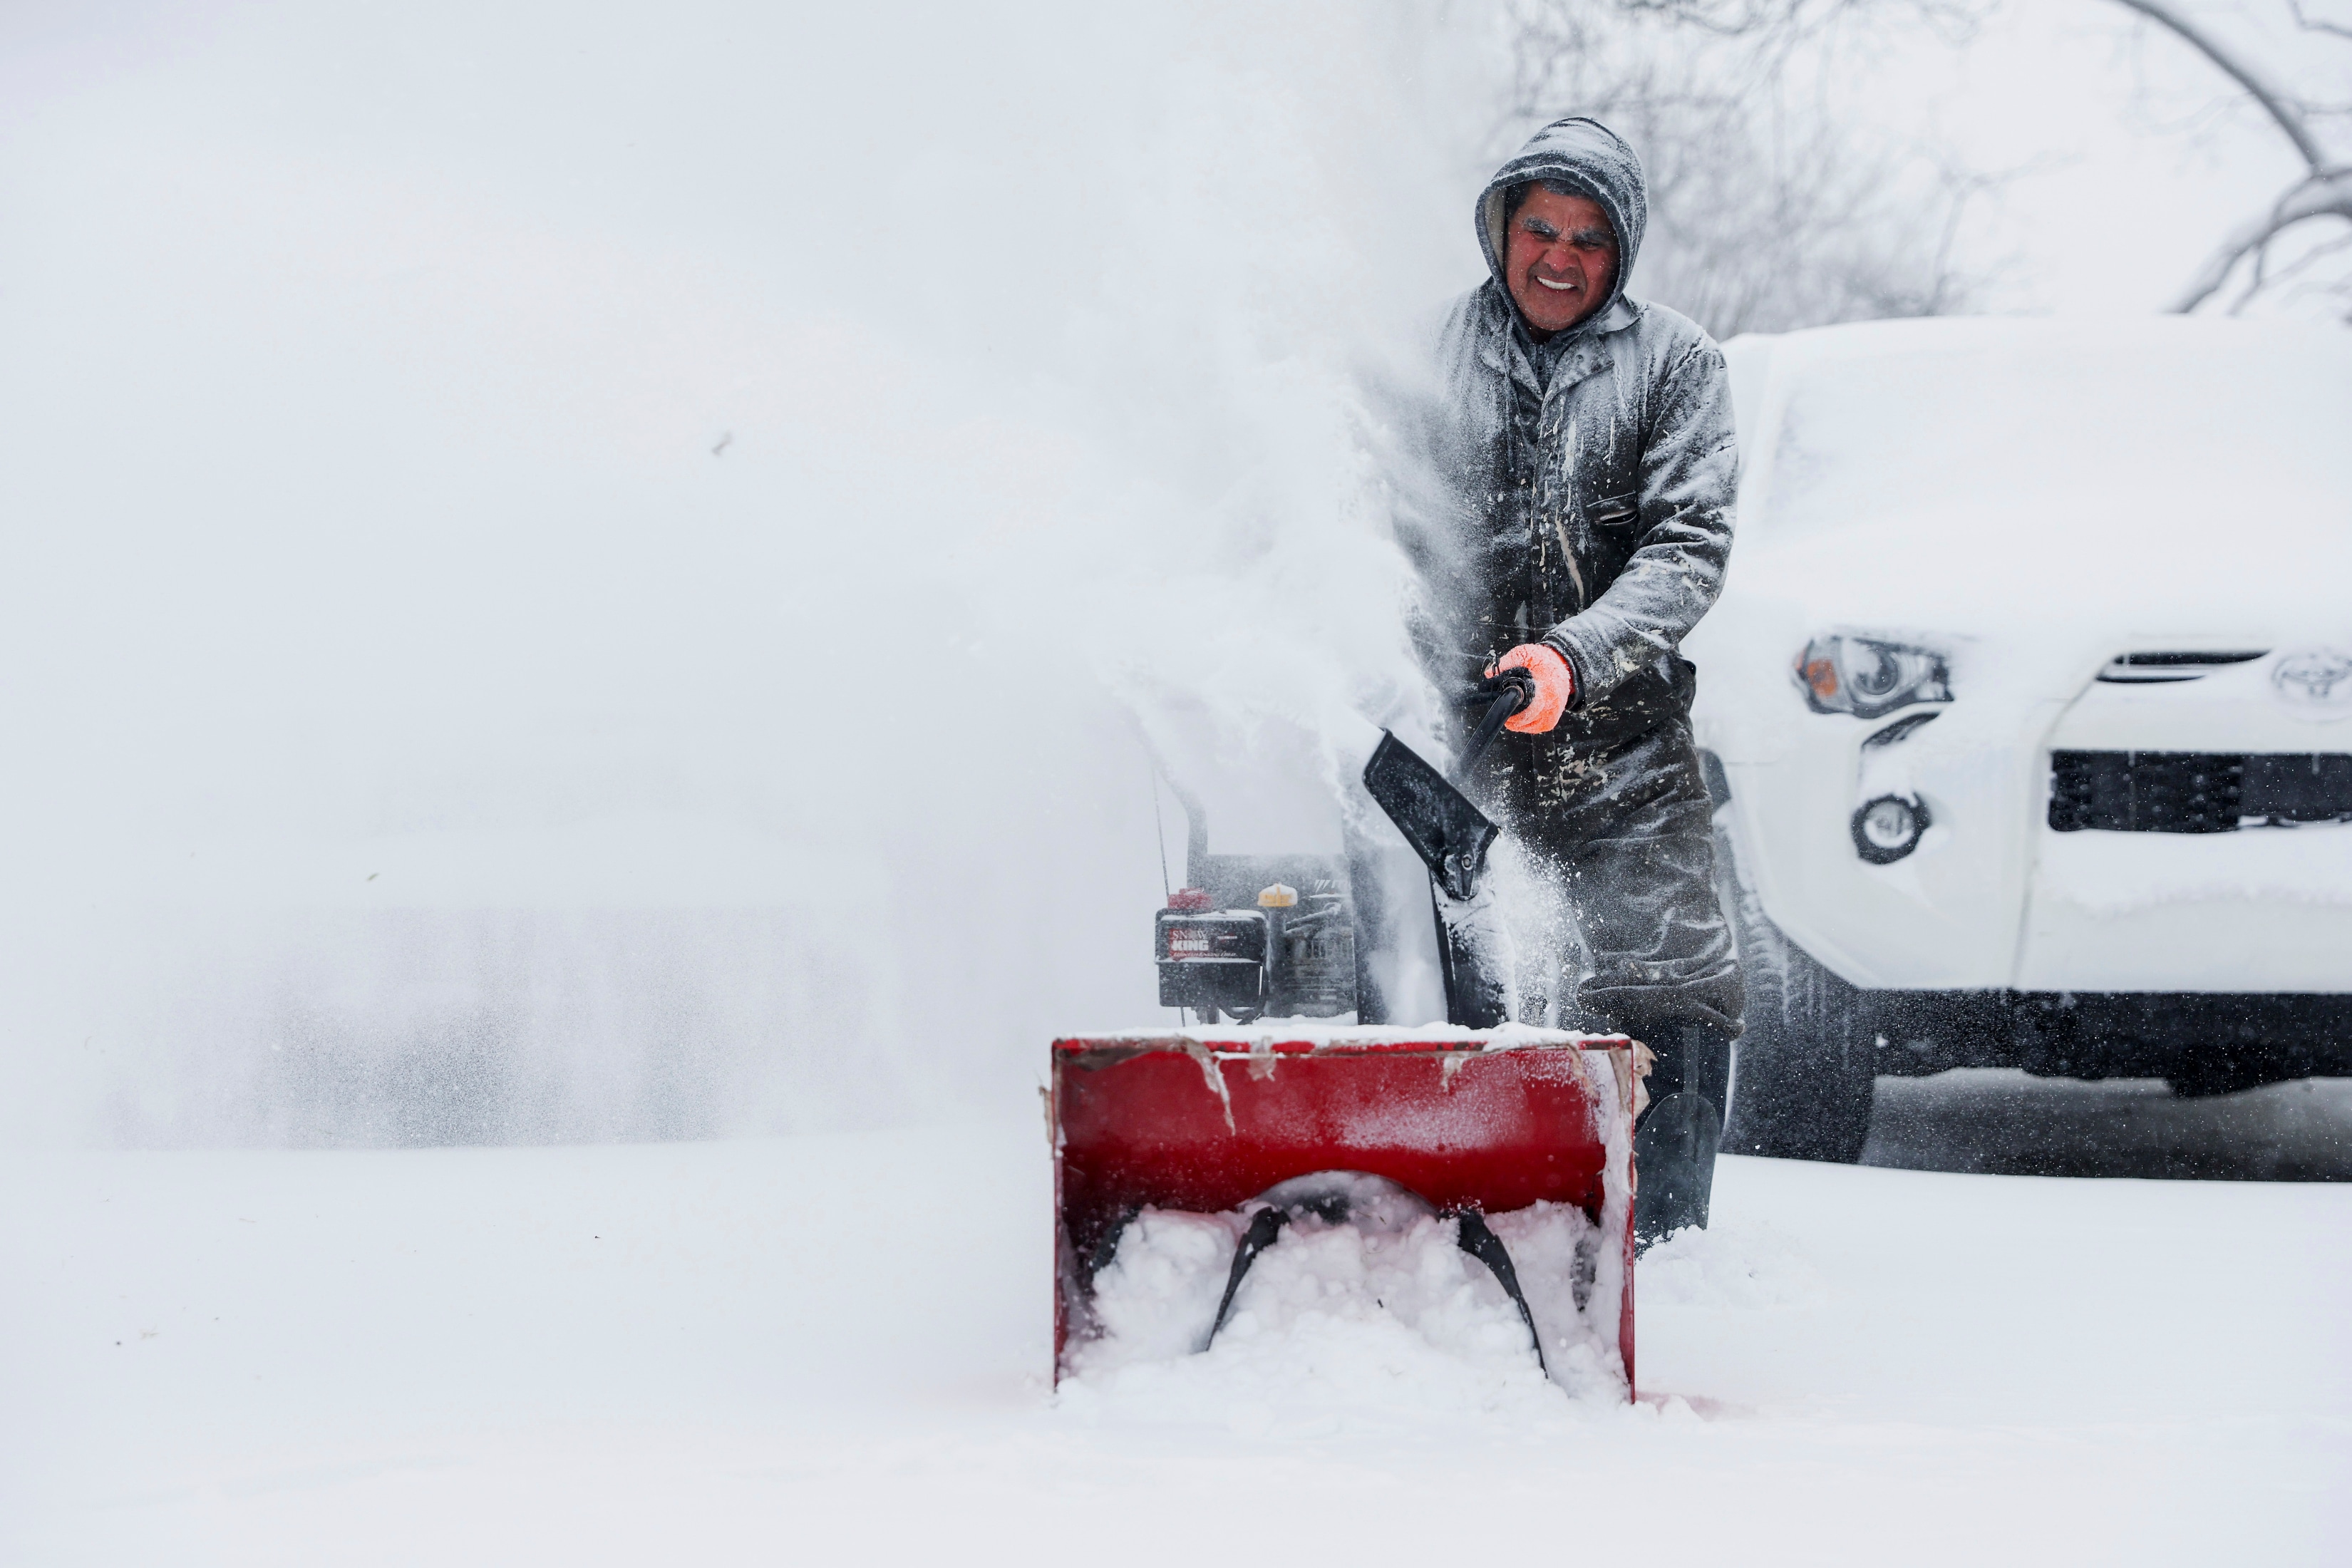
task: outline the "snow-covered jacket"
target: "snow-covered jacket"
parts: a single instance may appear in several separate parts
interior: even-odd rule
[[[1419,542],[1434,593],[1431,609],[1444,660],[1463,677],[1515,643],[1543,640],[1566,655],[1577,679],[1570,731],[1640,731],[1687,713],[1693,681],[1677,647],[1718,595],[1731,542],[1737,466],[1731,397],[1723,355],[1709,335],[1681,313],[1624,295],[1646,224],[1646,191],[1638,158],[1616,134],[1590,119],[1567,118],[1546,127],[1495,174],[1476,204],[1477,230],[1491,276],[1453,306],[1440,343],[1444,389],[1439,458],[1453,493],[1442,538]],[[1539,347],[1526,331],[1502,279],[1510,189],[1537,179],[1558,179],[1587,194],[1607,212],[1620,244],[1615,288],[1599,310]]]

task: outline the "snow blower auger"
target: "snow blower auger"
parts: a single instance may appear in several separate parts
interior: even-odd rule
[[[1132,1222],[1152,1211],[1227,1215],[1236,1241],[1213,1312],[1203,1309],[1192,1348],[1206,1352],[1246,1305],[1250,1270],[1291,1228],[1346,1224],[1391,1226],[1433,1217],[1453,1226],[1454,1243],[1485,1268],[1529,1333],[1536,1364],[1565,1386],[1634,1393],[1631,1150],[1635,1066],[1631,1040],[1534,1029],[1507,1022],[1503,978],[1465,932],[1496,828],[1457,786],[1528,692],[1526,679],[1505,676],[1472,694],[1487,707],[1452,780],[1386,732],[1365,767],[1365,785],[1428,868],[1448,1025],[1384,1025],[1377,989],[1361,973],[1352,858],[1212,856],[1198,805],[1188,799],[1188,884],[1156,921],[1162,1004],[1195,1010],[1202,1027],[1057,1039],[1052,1048],[1051,1116],[1056,1188],[1056,1380],[1108,1329],[1095,1309],[1097,1279],[1116,1264]],[[1265,1026],[1265,1018],[1360,1014],[1354,1026]]]
[[[1070,1369],[1070,1352],[1105,1331],[1093,1308],[1097,1277],[1113,1263],[1129,1224],[1150,1210],[1244,1216],[1216,1310],[1201,1320],[1193,1347],[1203,1351],[1227,1328],[1251,1268],[1287,1227],[1306,1218],[1345,1224],[1359,1207],[1391,1195],[1454,1223],[1457,1245],[1488,1268],[1530,1335],[1538,1365],[1578,1393],[1612,1384],[1633,1396],[1634,1357],[1630,1163],[1633,1086],[1631,1041],[1508,1026],[1499,1031],[1343,1027],[1170,1031],[1055,1041],[1051,1103],[1057,1215],[1056,1377]],[[1552,1220],[1541,1256],[1513,1256],[1510,1247],[1537,1216]]]

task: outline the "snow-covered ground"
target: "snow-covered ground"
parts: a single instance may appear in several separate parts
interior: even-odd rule
[[[1362,1359],[1315,1363],[1255,1393],[1204,1400],[1184,1368],[1054,1397],[1047,1385],[1049,1173],[1040,1130],[1011,1120],[955,1129],[693,1144],[436,1151],[31,1153],[0,1156],[0,1242],[11,1262],[0,1310],[0,1560],[12,1563],[1165,1562],[2303,1563],[2336,1562],[2352,1528],[2352,1185],[2042,1178],[1727,1160],[1712,1232],[1654,1252],[1641,1272],[1640,1405],[1578,1405],[1545,1386],[1389,1384]],[[2239,1115],[2313,1098],[2343,1147],[2345,1085],[2239,1096]],[[1921,1085],[1890,1088],[1919,1121]]]

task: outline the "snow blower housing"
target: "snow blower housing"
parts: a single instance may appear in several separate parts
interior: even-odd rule
[[[1363,785],[1426,868],[1447,1023],[1409,1018],[1395,1027],[1365,958],[1397,932],[1361,923],[1380,903],[1373,848],[1352,844],[1341,857],[1212,855],[1201,805],[1180,790],[1187,818],[1187,884],[1154,919],[1160,1003],[1192,1012],[1197,1026],[1055,1041],[1049,1103],[1056,1165],[1057,1378],[1116,1337],[1118,1314],[1097,1311],[1100,1279],[1164,1280],[1152,1262],[1121,1259],[1150,1246],[1151,1215],[1183,1214],[1231,1231],[1221,1298],[1192,1328],[1192,1349],[1205,1352],[1241,1312],[1254,1264],[1293,1233],[1344,1224],[1363,1237],[1385,1228],[1444,1238],[1438,1272],[1456,1249],[1484,1269],[1469,1286],[1507,1298],[1541,1373],[1570,1387],[1633,1391],[1632,1193],[1633,1042],[1517,1027],[1473,921],[1496,828],[1460,786],[1507,717],[1531,696],[1531,681],[1513,670],[1470,694],[1486,710],[1450,776],[1383,732],[1363,771]],[[1215,1030],[1220,1013],[1239,1023],[1353,1014],[1339,1026]]]
[[[1053,1043],[1050,1097],[1056,1206],[1056,1380],[1111,1329],[1094,1310],[1099,1282],[1137,1218],[1155,1210],[1233,1216],[1234,1251],[1218,1268],[1224,1288],[1213,1313],[1204,1303],[1193,1349],[1204,1351],[1225,1325],[1254,1262],[1292,1226],[1346,1221],[1370,1188],[1385,1189],[1428,1212],[1486,1272],[1529,1333],[1533,1364],[1570,1389],[1634,1394],[1631,1148],[1633,1078],[1631,1041],[1521,1028],[1496,1031],[1325,1026],[1068,1037]]]

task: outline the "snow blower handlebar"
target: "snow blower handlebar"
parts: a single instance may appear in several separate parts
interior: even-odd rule
[[[1457,783],[1465,783],[1473,768],[1502,731],[1507,720],[1535,700],[1535,678],[1524,669],[1509,668],[1486,677],[1461,700],[1465,708],[1485,702],[1487,709],[1463,751],[1454,776]]]

